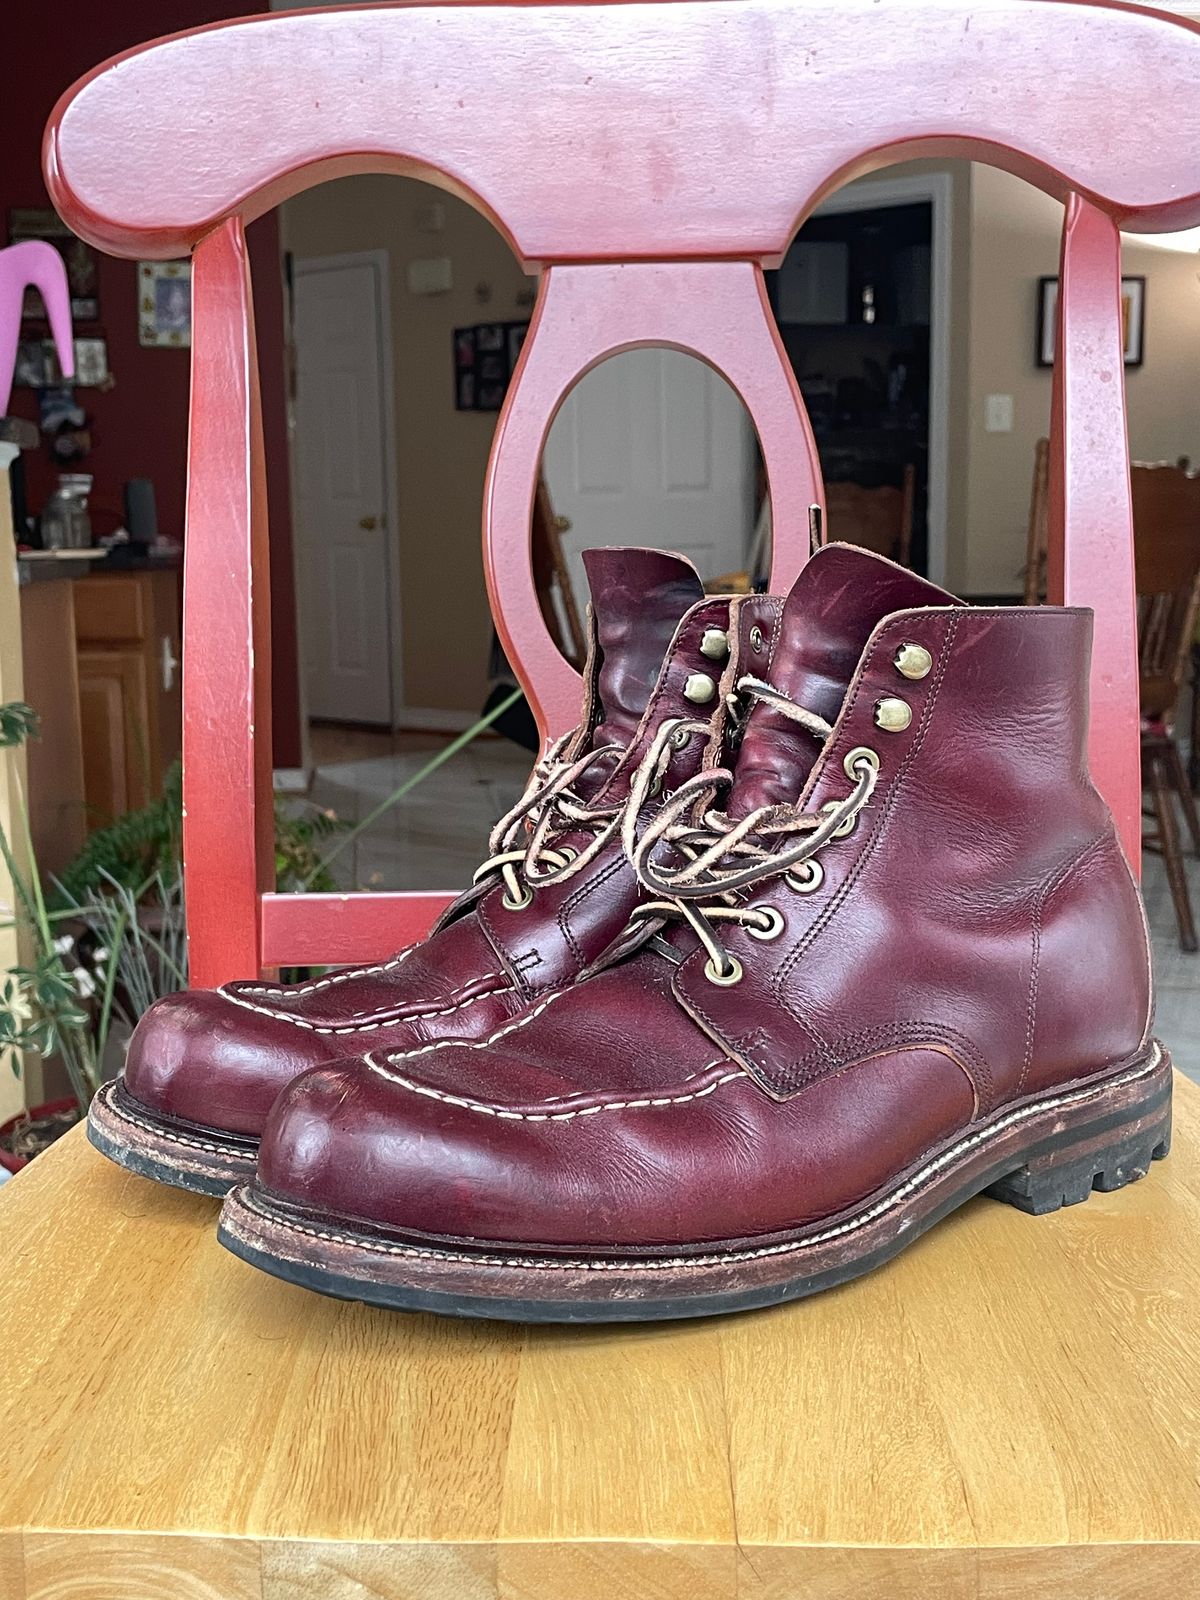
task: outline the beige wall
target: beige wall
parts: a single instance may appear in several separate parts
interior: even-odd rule
[[[414,180],[362,175],[324,184],[286,202],[282,208],[283,246],[300,259],[369,249],[388,252],[394,359],[395,462],[397,482],[403,697],[405,707],[477,714],[484,696],[491,625],[483,579],[480,544],[483,476],[496,420],[495,415],[454,410],[451,332],[456,325],[528,318],[531,308],[518,304],[517,296],[532,286],[491,224],[460,200]],[[453,264],[453,289],[445,294],[415,296],[407,289],[406,266],[412,259],[449,256]],[[435,201],[444,208],[444,229],[431,233],[422,227],[422,216]],[[491,288],[485,304],[476,295],[479,284]]]
[[[1048,430],[1052,371],[1034,364],[1038,276],[1057,274],[1062,205],[1005,172],[976,165],[971,176],[970,310],[965,455],[962,461],[967,492],[963,570],[954,581],[969,592],[1017,591],[1025,554],[1030,481],[1035,441]],[[1146,276],[1145,360],[1126,372],[1131,451],[1135,459],[1160,460],[1187,454],[1200,461],[1200,409],[1196,378],[1200,367],[1200,256],[1127,240],[1122,257],[1126,274]],[[1012,434],[985,432],[985,399],[988,394],[1010,394],[1015,405]]]

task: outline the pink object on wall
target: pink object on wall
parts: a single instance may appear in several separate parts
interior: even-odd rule
[[[45,141],[46,179],[60,211],[80,234],[116,254],[167,257],[194,250],[194,324],[185,665],[188,890],[194,977],[203,984],[252,973],[267,961],[368,959],[426,928],[445,896],[279,897],[270,892],[270,788],[267,683],[265,493],[244,227],[281,200],[323,179],[366,170],[416,175],[462,194],[493,220],[527,263],[545,268],[533,327],[499,423],[485,502],[484,557],[498,625],[545,732],[558,732],[573,714],[575,678],[556,653],[533,602],[528,515],[540,443],[570,382],[611,350],[657,341],[699,353],[739,388],[757,426],[775,499],[774,586],[787,587],[805,557],[804,507],[820,488],[810,429],[764,308],[761,269],[779,261],[800,222],[839,185],[894,161],[921,156],[994,161],[1066,202],[1053,434],[1052,580],[1068,601],[1096,609],[1091,761],[1135,866],[1139,856],[1137,685],[1116,229],[1182,228],[1200,223],[1200,27],[1141,8],[1081,0],[684,0],[668,4],[502,3],[392,6],[284,13],[193,30],[114,59],[78,83],[57,105]]]
[[[21,325],[24,294],[27,285],[37,288],[45,305],[62,372],[67,378],[74,375],[73,342],[68,282],[63,258],[48,242],[31,239],[0,250],[0,415],[7,415]]]

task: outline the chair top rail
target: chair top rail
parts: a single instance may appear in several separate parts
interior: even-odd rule
[[[393,6],[275,13],[180,33],[113,58],[79,81],[57,104],[46,133],[45,162],[52,199],[82,237],[113,254],[165,258],[181,255],[232,214],[250,220],[318,181],[358,171],[416,175],[462,195],[492,219],[524,262],[741,256],[777,263],[804,215],[843,182],[909,156],[968,157],[1003,166],[1060,198],[1078,192],[1125,226],[1147,231],[1200,225],[1200,25],[1153,10],[1099,0],[625,0]]]

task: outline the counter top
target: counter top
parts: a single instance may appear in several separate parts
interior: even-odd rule
[[[77,578],[93,571],[103,563],[103,552],[75,552],[65,555],[34,554],[18,553],[17,560],[18,585],[23,588],[35,583]]]
[[[76,578],[85,575],[167,570],[177,569],[181,564],[182,550],[177,547],[162,552],[141,556],[113,555],[102,549],[56,553],[34,552],[18,552],[18,584],[23,587],[31,583]]]

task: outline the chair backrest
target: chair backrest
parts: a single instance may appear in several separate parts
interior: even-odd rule
[[[886,556],[907,566],[910,562],[915,481],[915,469],[910,465],[904,469],[901,487],[887,485],[871,488],[850,482],[833,482],[825,484],[825,513],[828,539],[854,544]]]
[[[1143,718],[1155,720],[1169,719],[1175,708],[1194,637],[1200,588],[1200,476],[1167,463],[1151,465],[1135,464],[1131,472],[1138,608],[1140,697]]]
[[[574,718],[579,678],[554,647],[536,600],[527,538],[542,446],[554,412],[577,377],[612,351],[661,343],[698,354],[726,376],[756,422],[774,505],[774,587],[791,581],[808,552],[807,506],[823,498],[812,430],[770,313],[762,269],[778,264],[801,221],[836,187],[893,159],[957,156],[998,163],[1065,201],[1050,473],[1050,595],[1096,609],[1091,766],[1136,865],[1139,831],[1136,633],[1123,386],[1119,227],[1178,228],[1200,224],[1200,27],[1136,7],[1058,0],[683,0],[667,5],[502,0],[502,4],[390,5],[289,12],[213,25],[126,53],[79,82],[54,109],[44,151],[48,185],[62,216],[89,242],[130,258],[193,255],[194,309],[185,600],[185,848],[193,977],[210,984],[275,963],[364,960],[423,930],[443,897],[306,898],[272,893],[270,754],[252,730],[269,728],[264,477],[244,228],[254,217],[321,179],[369,170],[420,176],[464,196],[499,226],[522,262],[542,270],[536,313],[497,428],[485,492],[484,561],[499,635],[546,733]]]

